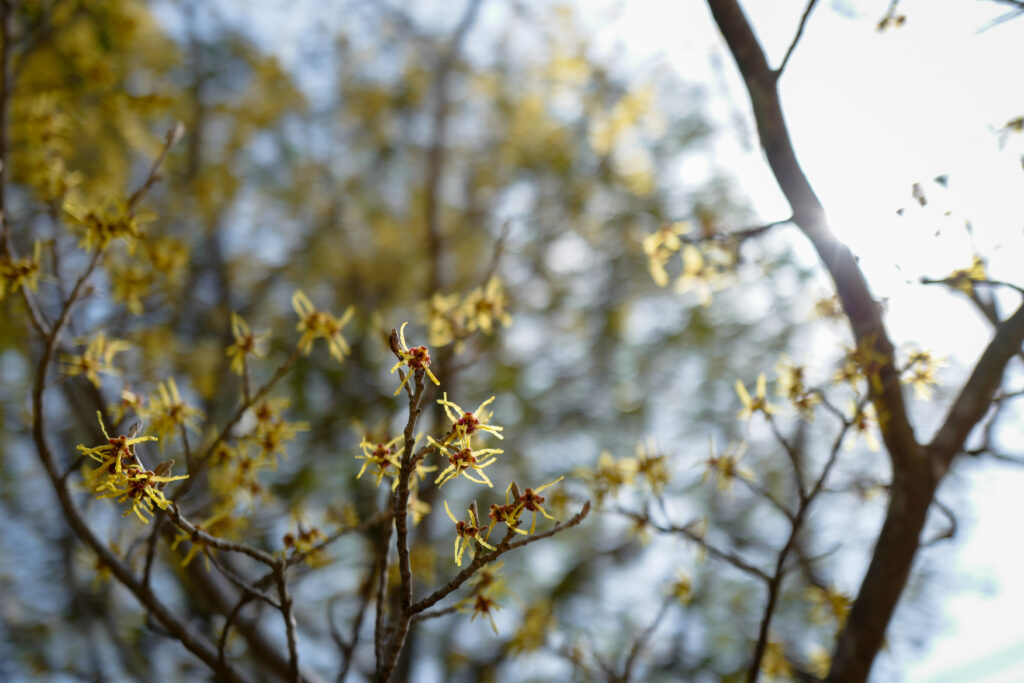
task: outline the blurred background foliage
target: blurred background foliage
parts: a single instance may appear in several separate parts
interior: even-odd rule
[[[396,398],[386,335],[407,320],[410,344],[429,343],[442,391],[466,408],[495,395],[493,422],[504,427],[503,455],[489,471],[493,491],[455,481],[442,491],[453,508],[500,501],[508,481],[534,487],[566,474],[547,494],[551,513],[564,520],[590,498],[600,508],[580,527],[506,558],[498,633],[460,613],[416,625],[401,664],[399,680],[614,680],[635,641],[643,646],[632,673],[638,680],[717,680],[744,671],[763,607],[763,586],[680,535],[655,533],[616,511],[653,511],[768,570],[788,530],[786,519],[740,481],[723,493],[702,479],[709,454],[746,439],[745,466],[780,500],[792,496],[789,463],[765,424],[737,422],[736,378],[751,386],[784,352],[816,349],[814,385],[828,383],[846,331],[813,314],[817,281],[774,231],[744,243],[719,239],[755,221],[727,178],[688,182],[678,171],[684,158],[709,154],[702,88],[660,66],[627,69],[613,53],[595,48],[576,14],[559,4],[469,0],[468,4],[359,2],[289,4],[134,0],[40,0],[14,4],[11,20],[8,211],[20,254],[44,242],[40,303],[51,311],[87,261],[70,216],[78,206],[117,214],[158,153],[167,130],[179,119],[187,132],[142,203],[145,237],[135,249],[113,248],[70,325],[83,344],[99,331],[132,344],[97,387],[84,376],[62,377],[48,395],[54,441],[71,465],[76,443],[99,443],[95,409],[115,415],[124,390],[149,395],[169,376],[204,416],[191,447],[210,442],[238,404],[242,382],[229,370],[230,314],[239,312],[257,334],[269,330],[265,359],[250,362],[254,386],[267,379],[298,341],[290,296],[299,287],[324,311],[357,310],[344,332],[353,352],[340,365],[317,344],[271,396],[290,400],[286,419],[306,422],[277,466],[248,479],[223,531],[275,552],[287,533],[371,518],[386,502],[386,487],[358,474],[361,437],[391,438],[404,426],[404,398]],[[21,300],[9,295],[0,304],[0,504],[1,678],[59,680],[194,679],[207,673],[159,629],[74,540],[34,459],[26,425],[35,349]],[[837,619],[807,594],[808,585],[856,587],[837,540],[863,553],[881,506],[869,500],[885,468],[876,457],[844,458],[826,499],[798,542],[803,575],[787,584],[774,633],[806,664],[816,644],[829,650]],[[374,531],[341,539],[296,581],[296,605],[303,664],[326,678],[335,677],[341,656],[331,629],[349,633],[379,536]],[[179,567],[186,549],[160,545],[154,575],[157,593],[215,639],[233,602],[231,585],[198,561]],[[642,244],[647,235],[680,221],[721,269],[679,292],[653,282]],[[414,529],[414,566],[420,591],[452,576],[451,529],[436,489],[425,485],[420,497],[436,511]],[[254,609],[228,642],[228,656],[272,678],[284,649],[280,626]],[[89,521],[140,570],[148,529],[82,490]],[[789,416],[779,423],[811,464],[822,462],[837,431],[827,416],[805,424]],[[302,39],[287,67],[264,37],[291,12],[304,12]],[[188,516],[202,520],[226,497],[213,472],[179,501]],[[671,474],[614,486],[615,461],[624,480],[633,478],[639,444]],[[372,611],[364,621],[351,679],[372,670]],[[442,410],[431,401],[419,428],[435,436],[447,428]],[[652,633],[642,633],[673,589],[679,598]],[[162,451],[183,463],[182,441],[174,437]],[[818,534],[844,518],[845,540]],[[684,267],[675,257],[667,267],[673,280]],[[495,312],[489,331],[479,314]]]

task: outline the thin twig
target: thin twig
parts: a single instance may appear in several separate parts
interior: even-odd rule
[[[616,511],[627,517],[652,528],[660,533],[681,535],[698,545],[711,556],[727,563],[744,572],[765,582],[770,581],[770,577],[763,571],[737,554],[727,550],[723,550],[707,541],[702,534],[693,530],[694,523],[681,526],[673,524],[662,524],[655,521],[645,514],[620,508]]]
[[[166,133],[163,147],[155,160],[142,184],[135,190],[129,198],[127,204],[128,211],[132,211],[138,202],[159,179],[157,173],[170,150],[184,134],[185,130],[183,122],[179,121]]]
[[[498,544],[495,551],[475,555],[471,564],[461,571],[444,586],[438,589],[426,597],[410,606],[410,612],[414,614],[426,610],[457,589],[481,567],[492,562],[506,552],[553,536],[579,524],[585,519],[590,510],[590,503],[588,500],[581,510],[566,522],[557,524],[547,532],[535,534],[514,542],[508,542],[511,531],[502,543]]]
[[[813,9],[818,0],[809,0],[808,4],[802,16],[796,33],[780,65],[774,72],[776,78],[781,76],[800,39],[801,38],[806,24]]]
[[[228,615],[222,628],[220,637],[218,641],[218,659],[222,666],[225,661],[225,650],[227,641],[231,626],[234,620],[244,606],[253,599],[254,595],[247,593],[243,593],[238,602]]]
[[[298,657],[296,626],[292,605],[292,599],[287,587],[286,564],[283,558],[275,565],[275,571],[277,575],[278,592],[280,603],[280,608],[285,627],[289,656],[289,679],[295,683],[300,681]]]
[[[628,683],[632,675],[634,665],[643,647],[650,639],[654,632],[658,627],[670,608],[675,602],[674,596],[668,596],[662,603],[655,617],[651,622],[634,640],[624,665],[622,674],[620,678],[623,683]]]

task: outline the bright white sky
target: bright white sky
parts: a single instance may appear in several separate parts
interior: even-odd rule
[[[1024,285],[1020,263],[1024,248],[1024,140],[1017,135],[1001,151],[994,131],[1024,111],[1019,69],[1024,60],[1024,17],[978,32],[1010,8],[997,3],[972,0],[904,0],[899,9],[909,17],[904,27],[880,33],[873,29],[886,10],[889,0],[821,0],[780,83],[791,134],[803,167],[827,208],[835,231],[858,253],[877,297],[890,297],[888,322],[897,343],[913,342],[951,357],[946,382],[955,382],[988,341],[990,332],[970,307],[940,288],[917,285],[920,276],[940,277],[968,265],[975,250],[987,259],[990,276]],[[969,492],[956,506],[960,525],[950,583],[924,657],[911,667],[899,661],[907,680],[941,683],[1024,681],[1024,638],[1017,609],[1024,605],[1024,557],[1017,520],[1024,518],[1024,468],[996,463],[961,463],[956,473]],[[716,96],[709,109],[722,127],[715,163],[730,172],[765,221],[789,215],[755,141],[743,85],[702,1],[666,3],[661,0],[631,0],[597,12],[605,19],[615,16],[614,33],[601,34],[610,47],[619,42],[637,64],[665,61],[688,80],[707,83]],[[806,0],[748,1],[744,4],[774,64],[782,58],[799,22]],[[921,182],[930,203],[921,209],[910,195],[914,182]],[[930,180],[948,173],[948,190]],[[965,217],[974,225],[974,241],[963,228]],[[1013,426],[1014,443],[1022,443],[1020,427]],[[747,125],[736,127],[738,111]]]

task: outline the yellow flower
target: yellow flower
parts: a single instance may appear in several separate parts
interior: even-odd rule
[[[189,248],[182,240],[172,237],[162,237],[155,239],[146,239],[145,244],[146,255],[154,271],[164,276],[168,282],[175,283],[179,281],[189,259]]]
[[[766,646],[761,662],[760,670],[766,676],[771,679],[778,677],[783,678],[792,678],[793,674],[792,668],[786,656],[783,644],[775,640],[769,640]]]
[[[522,624],[509,643],[508,648],[511,653],[516,654],[538,650],[544,645],[548,632],[555,627],[555,620],[549,603],[540,602],[528,606],[524,612],[522,619]]]
[[[764,414],[766,418],[777,412],[777,408],[766,400],[766,377],[764,373],[760,373],[757,379],[756,388],[756,394],[752,397],[741,380],[737,380],[735,386],[736,391],[744,407],[739,411],[737,415],[739,419],[747,419],[751,417],[756,413],[760,412]]]
[[[542,507],[545,500],[543,496],[537,495],[542,491],[559,482],[565,477],[560,477],[541,486],[536,489],[526,488],[521,495],[516,497],[515,504],[522,510],[533,512],[533,519],[529,533],[534,534],[536,525],[537,512],[539,512],[548,519],[554,521],[554,518]]]
[[[239,528],[246,526],[247,520],[243,517],[234,517],[231,513],[231,507],[226,505],[220,507],[202,522],[193,524],[197,530],[225,540],[235,540],[238,536]],[[200,552],[204,555],[205,569],[210,570],[209,553],[213,552],[199,534],[194,534],[179,530],[171,545],[171,551],[176,550],[181,543],[186,541],[190,541],[190,548],[180,563],[180,567],[187,567]]]
[[[336,319],[332,314],[316,309],[306,295],[300,290],[296,290],[292,298],[293,307],[300,319],[296,329],[303,334],[298,343],[299,350],[306,355],[310,353],[314,340],[321,337],[327,342],[331,356],[341,363],[345,355],[350,353],[351,349],[342,334],[342,329],[354,314],[354,307],[350,306],[345,312],[340,319]]]
[[[593,470],[580,468],[576,473],[579,477],[590,480],[599,506],[608,497],[615,497],[622,486],[630,483],[634,480],[637,468],[635,459],[629,458],[616,459],[609,451],[603,451],[600,455],[597,465]]]
[[[100,424],[108,443],[97,447],[89,448],[79,445],[78,449],[84,454],[101,462],[100,466],[90,474],[87,481],[97,494],[97,499],[116,498],[118,502],[130,501],[132,507],[124,512],[124,516],[134,513],[144,523],[149,523],[146,514],[152,516],[156,508],[165,509],[170,505],[162,491],[167,482],[186,479],[188,475],[168,476],[174,460],[159,464],[155,471],[146,470],[139,464],[132,447],[137,443],[157,439],[148,436],[138,437],[120,436],[114,439],[108,437],[99,414]]]
[[[748,481],[754,481],[754,475],[752,471],[740,464],[746,450],[746,444],[742,442],[731,442],[721,455],[715,456],[713,443],[709,438],[709,458],[704,461],[706,468],[701,481],[706,481],[713,473],[719,491],[725,491],[730,488],[733,480],[738,477]]]
[[[282,418],[282,413],[291,404],[288,398],[275,398],[261,401],[253,407],[252,412],[256,419],[256,430],[247,438],[260,448],[259,460],[266,462],[272,469],[276,469],[276,455],[287,456],[286,444],[295,438],[298,432],[309,430],[309,423],[302,421],[290,422]]]
[[[494,463],[497,455],[504,452],[499,449],[479,449],[474,451],[468,444],[468,440],[461,438],[452,444],[439,442],[428,436],[428,440],[441,455],[448,458],[449,466],[440,473],[434,483],[442,487],[444,483],[461,475],[465,478],[476,483],[484,484],[490,487],[494,486],[482,469]]]
[[[783,354],[776,366],[778,377],[776,384],[776,394],[789,400],[801,417],[809,422],[813,420],[814,406],[821,401],[820,395],[816,392],[808,390],[805,383],[805,366],[796,364],[787,356]]]
[[[112,338],[108,340],[103,332],[98,332],[89,342],[83,354],[63,354],[61,360],[65,364],[62,369],[64,373],[70,376],[84,374],[91,383],[98,388],[100,383],[99,373],[112,374],[119,374],[117,369],[112,365],[115,354],[131,349],[130,344],[126,341]]]
[[[487,538],[489,539],[491,532],[498,523],[503,523],[514,532],[524,535],[528,535],[526,531],[520,528],[520,518],[523,508],[522,506],[511,500],[511,494],[512,484],[506,489],[505,498],[505,505],[491,504],[489,514],[490,523],[487,530]]]
[[[442,347],[454,341],[460,341],[465,334],[465,313],[459,305],[459,294],[444,296],[439,293],[435,293],[426,305],[427,312],[428,340],[432,347]],[[458,344],[455,352],[459,351]]]
[[[492,334],[495,322],[499,323],[506,328],[511,324],[511,317],[506,310],[507,300],[502,283],[497,276],[492,276],[483,288],[478,288],[472,291],[466,298],[463,304],[463,308],[466,319],[466,329],[468,333],[479,329],[488,335]]]
[[[974,281],[987,281],[987,275],[984,262],[979,256],[975,255],[972,260],[971,266],[964,269],[958,269],[947,275],[944,281],[951,287],[963,292],[969,296],[972,296],[974,292]]]
[[[828,651],[819,645],[813,647],[809,655],[810,672],[818,678],[823,680],[827,677],[831,669],[831,657]]]
[[[100,463],[94,473],[103,476],[112,476],[119,475],[134,462],[135,456],[133,446],[139,443],[149,441],[158,441],[157,437],[151,436],[131,436],[121,435],[112,439],[107,432],[104,425],[101,412],[97,411],[96,415],[103,434],[108,443],[93,447],[87,447],[81,444],[76,447],[82,454]]]
[[[668,467],[668,457],[663,454],[655,454],[656,450],[653,444],[649,445],[638,443],[636,451],[636,473],[644,478],[651,490],[656,496],[660,496],[671,478],[671,474]]]
[[[451,512],[448,503],[444,501],[445,512],[456,526],[456,538],[454,544],[454,554],[455,562],[458,566],[462,566],[462,560],[464,552],[474,541],[478,547],[482,546],[491,550],[497,549],[481,537],[481,530],[472,507],[468,509],[470,522],[459,521]]]
[[[880,445],[874,433],[874,429],[878,422],[877,416],[874,406],[869,403],[864,405],[862,409],[858,409],[856,403],[851,400],[850,406],[853,413],[851,420],[854,431],[864,438],[870,450],[877,452]],[[846,448],[853,448],[853,441],[847,441]]]
[[[33,254],[31,258],[23,257],[14,262],[4,257],[0,257],[0,300],[4,299],[8,286],[12,293],[23,287],[29,290],[36,291],[38,283],[41,272],[41,243],[37,240],[34,244]]]
[[[431,505],[421,500],[416,496],[415,491],[410,491],[410,496],[408,504],[408,509],[412,517],[414,525],[419,524],[422,519],[431,511]]]
[[[128,248],[129,254],[133,252],[136,240],[142,236],[142,225],[155,219],[152,214],[144,213],[137,214],[124,202],[111,202],[101,209],[88,209],[71,202],[66,202],[63,208],[69,223],[80,236],[79,247],[87,251],[105,249],[113,240],[122,239]]]
[[[805,593],[812,603],[811,619],[814,623],[823,624],[834,618],[839,628],[843,627],[852,604],[851,598],[834,587],[822,588],[815,586],[810,586]]]
[[[482,614],[486,615],[489,620],[495,635],[499,634],[497,626],[494,620],[492,612],[501,609],[495,600],[483,594],[479,594],[474,597],[472,610],[473,614],[470,621],[474,621],[476,617]]]
[[[234,343],[226,349],[226,355],[231,358],[231,368],[234,373],[240,375],[244,373],[246,355],[251,355],[257,358],[263,358],[264,352],[259,348],[259,344],[269,336],[270,330],[259,336],[255,336],[244,319],[233,311],[231,317],[231,326]]]
[[[814,314],[822,318],[837,321],[843,320],[845,316],[840,302],[837,295],[835,295],[821,299],[816,302],[814,306]]]
[[[734,267],[734,257],[728,252],[712,245],[706,246],[704,252],[691,244],[686,244],[682,250],[681,256],[683,265],[682,271],[674,287],[679,294],[696,289],[701,306],[709,306],[712,300],[712,292],[717,289],[721,289],[724,284],[724,273]]]
[[[457,438],[468,442],[474,433],[487,432],[495,436],[499,439],[503,439],[501,432],[504,428],[488,423],[493,414],[485,409],[496,398],[493,396],[483,402],[472,412],[465,411],[457,404],[447,399],[448,394],[444,393],[442,398],[436,402],[445,408],[447,417],[452,421],[453,425],[443,443],[448,443]]]
[[[941,366],[945,365],[945,360],[934,357],[929,351],[917,351],[910,353],[901,378],[904,383],[909,384],[914,388],[916,398],[924,400],[931,400],[933,393],[932,388],[938,384],[935,378],[935,374]]]
[[[678,238],[690,230],[689,222],[683,222],[664,223],[653,233],[646,236],[642,243],[643,250],[648,259],[649,271],[656,284],[660,287],[665,287],[669,282],[669,277],[666,271],[665,266],[673,254],[679,251],[682,247],[682,241]]]
[[[689,604],[692,599],[692,581],[688,575],[680,570],[677,573],[675,581],[672,583],[669,594],[682,604],[685,605]]]
[[[430,368],[431,360],[429,352],[426,346],[420,346],[409,348],[404,335],[404,329],[408,323],[404,322],[401,327],[398,336],[397,343],[394,337],[394,333],[392,329],[393,341],[392,350],[399,356],[399,360],[392,368],[390,372],[394,373],[403,365],[407,366],[409,371],[393,395],[397,396],[406,385],[415,371],[421,371],[426,373],[436,386],[441,384]]]
[[[139,468],[132,468],[119,478],[106,480],[105,487],[109,492],[95,498],[117,498],[119,503],[131,502],[131,509],[124,511],[125,518],[133,512],[145,524],[151,523],[144,515],[153,516],[157,508],[166,510],[171,504],[164,496],[162,488],[169,481],[188,478],[187,473],[177,477],[159,475],[152,471]]]
[[[364,460],[363,464],[356,478],[360,478],[371,464],[376,465],[376,485],[379,485],[386,474],[390,474],[395,477],[392,488],[397,486],[398,479],[397,474],[400,464],[396,451],[397,444],[403,441],[404,437],[400,435],[384,443],[372,443],[363,438],[359,445],[364,455],[356,455],[355,458]]]
[[[861,379],[867,379],[876,393],[881,393],[882,387],[880,370],[890,363],[890,359],[883,353],[874,348],[875,339],[873,335],[862,340],[856,348],[846,348],[846,356],[840,369],[834,376],[834,383],[847,383],[856,388],[856,383]]]
[[[144,412],[144,416],[151,421],[152,429],[159,434],[166,440],[177,434],[179,427],[184,427],[193,431],[198,431],[197,419],[203,416],[202,411],[187,404],[181,399],[175,380],[171,377],[157,385],[157,392],[150,397],[150,405]]]
[[[109,266],[108,271],[111,279],[112,295],[115,300],[125,304],[129,311],[134,315],[141,315],[144,311],[143,299],[149,295],[152,289],[153,279],[152,273],[141,265],[134,262]]]

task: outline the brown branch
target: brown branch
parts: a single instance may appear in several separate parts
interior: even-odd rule
[[[189,472],[190,478],[182,481],[168,498],[179,500],[187,494],[198,479],[197,475],[208,465],[217,447],[229,437],[231,431],[242,418],[247,410],[265,397],[269,392],[287,373],[292,367],[301,353],[296,346],[276,370],[270,379],[264,384],[251,396],[242,402],[212,442],[206,448],[203,455],[195,461],[195,470]]]
[[[287,587],[286,564],[283,558],[274,567],[277,581],[280,609],[285,627],[289,658],[289,681],[297,683],[301,680],[298,659],[296,626],[291,597]]]
[[[220,661],[216,649],[187,623],[176,616],[160,601],[150,588],[137,578],[125,563],[98,538],[79,513],[64,482],[56,460],[46,438],[46,428],[44,423],[43,394],[49,367],[60,331],[67,318],[67,314],[85,278],[83,276],[65,304],[64,310],[47,339],[37,368],[32,398],[32,433],[37,452],[48,475],[66,519],[78,538],[91,548],[98,558],[174,638],[206,664],[219,676],[228,681],[244,681],[248,678],[236,667]],[[100,252],[93,259],[94,266]]]
[[[711,12],[743,76],[766,157],[780,187],[793,209],[794,221],[812,243],[835,282],[837,292],[859,348],[883,357],[876,381],[869,382],[870,397],[875,406],[893,469],[892,493],[886,517],[868,569],[845,626],[838,639],[829,681],[865,681],[883,640],[884,633],[907,580],[940,471],[933,471],[912,430],[894,360],[894,350],[881,318],[881,312],[851,251],[834,237],[826,221],[824,209],[798,163],[782,112],[775,73],[769,67],[761,46],[736,0],[708,0]],[[966,410],[957,424],[968,422],[978,410]]]
[[[662,621],[667,613],[669,608],[675,603],[675,597],[670,595],[664,599],[655,617],[651,622],[634,640],[624,665],[622,675],[618,678],[624,683],[628,683],[632,676],[634,666],[644,645],[649,641],[651,637]]]
[[[590,502],[586,501],[581,511],[564,523],[559,523],[546,532],[535,534],[514,542],[509,542],[509,536],[514,535],[510,531],[504,540],[496,546],[497,550],[486,553],[477,553],[470,565],[461,571],[444,586],[425,598],[411,605],[410,610],[414,614],[426,610],[457,589],[475,573],[477,569],[492,562],[506,552],[553,536],[582,522],[588,514],[590,509]]]
[[[327,615],[332,636],[341,651],[342,662],[337,679],[338,683],[343,683],[351,666],[355,649],[359,641],[360,630],[370,601],[374,592],[374,584],[377,573],[377,563],[373,562],[360,589],[360,599],[355,617],[352,622],[350,638],[346,641],[336,629],[332,615],[333,600],[328,606]]]
[[[942,425],[927,448],[941,477],[947,470],[954,456],[962,450],[968,435],[989,410],[1001,383],[1006,364],[1019,352],[1024,341],[1024,304],[1012,316],[999,325],[993,338],[978,361],[971,375],[950,408]]]
[[[221,635],[218,642],[218,660],[222,665],[225,661],[225,650],[228,637],[232,623],[246,604],[252,600],[255,596],[244,592],[235,606],[228,615],[222,628]]]
[[[767,583],[771,580],[768,574],[737,554],[727,550],[723,550],[708,542],[701,533],[692,530],[693,523],[682,526],[671,524],[660,524],[651,519],[646,513],[641,513],[624,509],[619,509],[616,511],[627,517],[652,528],[660,533],[681,535],[698,545],[712,557],[725,562],[742,571]]]
[[[750,98],[762,146],[779,186],[793,210],[793,221],[811,241],[834,281],[837,293],[849,320],[857,343],[883,356],[887,361],[879,371],[878,387],[871,387],[872,398],[883,426],[882,434],[893,463],[924,458],[907,417],[900,381],[894,365],[894,350],[881,318],[881,312],[851,251],[834,236],[827,222],[824,209],[797,161],[782,111],[775,76],[753,31],[736,0],[708,0],[712,14],[743,76]]]
[[[10,236],[10,228],[6,213],[6,180],[9,174],[9,167],[7,155],[8,123],[9,102],[11,94],[10,51],[11,42],[10,27],[11,0],[0,0],[0,219],[2,223],[0,227],[0,248],[7,253]]]
[[[426,221],[427,244],[431,269],[427,295],[440,291],[442,286],[441,277],[443,270],[441,259],[444,250],[441,223],[441,199],[446,151],[447,125],[449,116],[451,74],[458,58],[462,43],[474,23],[482,0],[469,0],[457,26],[447,46],[436,67],[434,82],[434,106],[431,118],[431,142],[427,154],[424,205]]]
[[[130,196],[127,203],[128,210],[132,211],[138,202],[159,179],[158,171],[170,150],[183,135],[185,130],[183,122],[179,121],[166,133],[164,143],[160,152],[154,161],[146,177],[140,186]]]
[[[802,16],[796,33],[780,65],[775,71],[776,78],[780,77],[789,61],[796,48],[798,43],[801,38],[807,22],[811,13],[816,5],[817,0],[809,0],[808,4]]]

